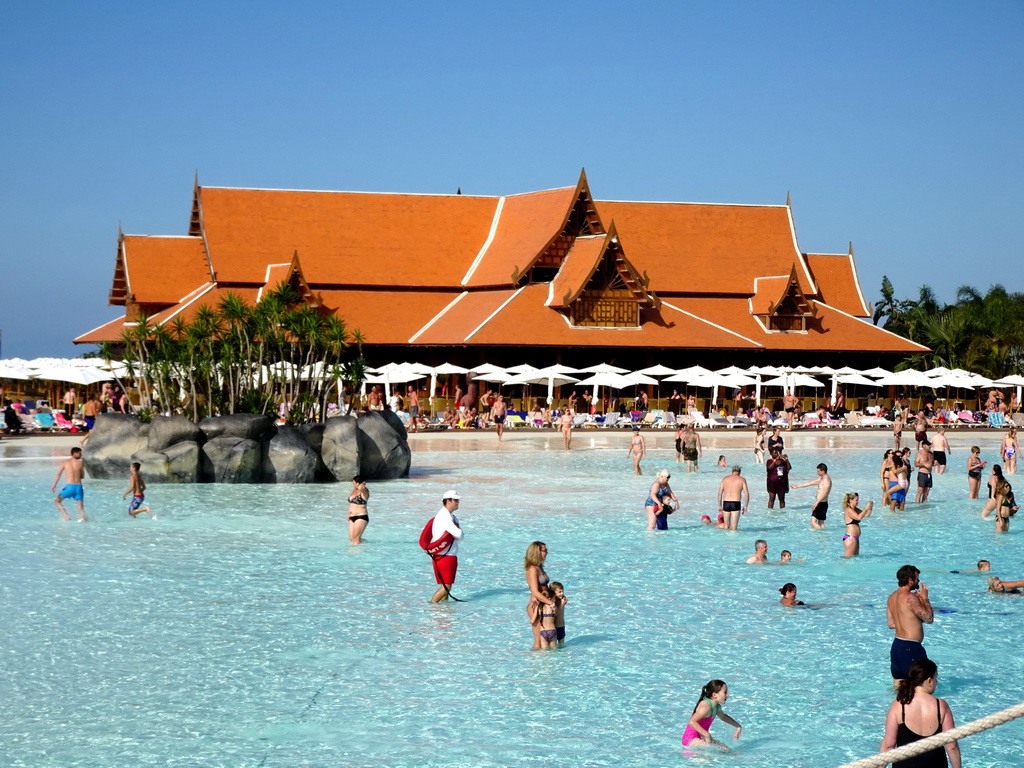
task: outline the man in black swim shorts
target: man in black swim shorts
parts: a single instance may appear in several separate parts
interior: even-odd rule
[[[898,682],[906,678],[910,665],[916,660],[927,657],[923,644],[923,623],[933,623],[933,610],[928,597],[928,587],[919,581],[920,570],[911,565],[904,565],[897,571],[898,589],[891,594],[887,601],[886,615],[888,626],[896,631],[890,652],[891,672],[894,681]]]
[[[791,485],[793,489],[812,486],[817,486],[818,490],[811,514],[810,524],[813,529],[825,529],[824,524],[827,516],[829,495],[832,487],[832,481],[827,472],[827,465],[820,463],[816,468],[818,477],[814,480],[799,484]]]

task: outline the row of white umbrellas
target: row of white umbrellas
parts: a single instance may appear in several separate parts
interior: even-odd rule
[[[54,358],[38,358],[30,360],[12,358],[0,360],[0,379],[19,380],[43,380],[65,382],[86,385],[109,380],[124,373],[125,367],[123,363],[113,362],[109,365],[104,360],[96,358],[74,358],[70,359]]]
[[[996,385],[1021,387],[1024,377],[1013,375],[995,381],[962,369],[937,368],[926,371],[907,370],[894,372],[879,368],[860,370],[854,368],[753,366],[746,369],[732,366],[715,371],[697,365],[676,370],[660,364],[632,372],[606,363],[579,369],[561,365],[539,368],[526,364],[503,368],[490,364],[467,368],[449,364],[433,367],[420,364],[391,363],[373,370],[368,383],[402,383],[431,377],[431,396],[435,394],[437,375],[474,373],[475,380],[504,385],[547,384],[550,403],[554,387],[569,384],[594,388],[594,399],[600,386],[618,389],[664,382],[682,383],[698,388],[713,389],[712,401],[717,401],[717,388],[739,388],[755,386],[755,400],[760,402],[762,387],[790,389],[801,387],[824,388],[825,384],[809,374],[827,375],[831,376],[832,396],[836,396],[838,385],[889,386],[971,389]]]

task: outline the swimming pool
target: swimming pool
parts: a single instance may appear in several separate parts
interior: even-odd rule
[[[812,488],[792,492],[787,510],[766,511],[763,470],[750,460],[746,437],[706,435],[702,473],[686,477],[672,462],[671,435],[647,436],[653,454],[641,479],[630,474],[626,434],[579,433],[570,454],[560,451],[560,438],[496,441],[425,439],[416,443],[411,477],[372,485],[366,545],[350,548],[342,523],[344,486],[152,486],[147,497],[159,519],[127,519],[120,497],[128,482],[87,481],[88,525],[60,522],[49,492],[61,450],[0,442],[0,610],[5,619],[0,695],[0,765],[39,768],[78,766],[662,766],[681,762],[679,738],[704,681],[721,677],[731,685],[727,711],[745,726],[734,752],[693,757],[697,762],[749,766],[830,766],[877,751],[890,696],[884,603],[902,563],[920,566],[938,614],[924,641],[940,668],[940,689],[961,724],[1024,700],[1024,663],[1017,649],[1024,597],[986,595],[982,576],[948,573],[987,557],[1004,578],[1024,578],[1021,520],[1004,536],[976,515],[981,502],[966,502],[967,443],[977,442],[990,462],[996,455],[996,434],[954,435],[951,470],[936,480],[930,505],[896,514],[881,509],[865,522],[861,558],[843,561],[838,505],[845,489],[877,500],[877,465],[889,438],[881,434],[794,435],[788,439],[795,483],[813,478],[816,462],[827,461],[836,483],[827,532],[808,530]],[[524,547],[536,538],[549,544],[548,574],[566,585],[569,642],[561,651],[531,652],[522,566]],[[465,537],[455,595],[467,602],[432,607],[430,562],[414,542],[448,486],[460,489]],[[720,452],[744,465],[755,499],[738,532],[711,531],[697,521],[711,512],[722,471],[712,461]],[[963,741],[965,765],[1024,765],[1024,725],[1019,721]],[[684,504],[666,532],[646,532],[642,504],[655,469],[673,469],[672,485]],[[805,562],[769,567],[743,566],[756,538],[768,539],[772,560],[786,547]],[[780,608],[777,588],[792,580],[813,610]],[[732,730],[717,722],[711,733],[724,740]]]

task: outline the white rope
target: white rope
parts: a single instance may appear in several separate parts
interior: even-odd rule
[[[910,744],[839,766],[839,768],[876,768],[920,754],[958,739],[975,734],[1024,716],[1024,702],[1012,707],[947,731],[916,741]]]

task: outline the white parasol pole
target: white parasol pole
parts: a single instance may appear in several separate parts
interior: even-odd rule
[[[837,379],[839,374],[833,373],[832,376],[831,397],[831,401],[834,409],[836,403],[838,382]]]
[[[760,374],[756,374],[755,397],[755,404],[757,408],[761,408],[762,388],[762,378]]]
[[[553,375],[548,378],[548,384],[547,403],[550,408],[553,401],[554,377]]]
[[[711,405],[709,409],[709,415],[715,407],[718,397],[718,384],[714,384],[712,390]]]

